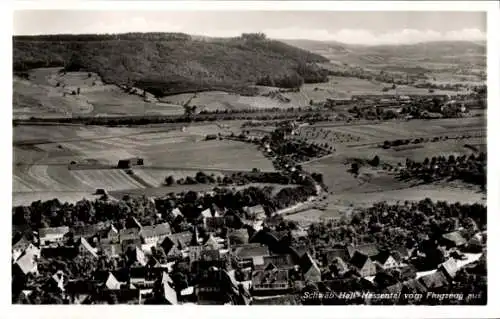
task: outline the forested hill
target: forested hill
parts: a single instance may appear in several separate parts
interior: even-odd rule
[[[270,76],[299,75],[310,68],[315,62],[327,62],[325,57],[275,40],[268,39],[262,34],[244,34],[239,37],[223,39],[198,39],[185,34],[175,33],[131,33],[115,35],[67,35],[13,36],[13,49],[14,71],[25,71],[31,68],[65,66],[67,70],[83,70],[98,73],[108,83],[134,85],[145,89],[157,95],[163,95],[192,90],[202,89],[239,87],[254,83],[263,77]],[[312,68],[312,72],[316,72],[316,68]]]

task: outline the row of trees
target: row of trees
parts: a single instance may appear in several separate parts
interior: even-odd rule
[[[446,178],[460,180],[469,183],[479,185],[484,190],[486,186],[486,153],[482,152],[477,155],[474,154],[458,156],[451,155],[447,158],[443,156],[432,157],[431,159],[427,158],[422,162],[418,162],[407,158],[405,168],[401,170],[398,177],[402,179],[419,179],[425,182],[432,182],[436,180],[440,180]]]
[[[389,140],[385,140],[383,144],[378,146],[385,149],[399,146],[413,144],[419,144],[423,143],[434,142],[445,141],[449,139],[468,139],[474,137],[481,137],[483,134],[473,134],[475,135],[467,134],[462,134],[464,135],[450,136],[447,135],[443,136],[427,137],[411,139],[403,139]],[[474,149],[474,147],[469,145],[469,149],[470,148]]]
[[[13,226],[27,226],[33,229],[48,227],[69,226],[78,226],[91,224],[95,224],[101,222],[111,221],[119,227],[124,227],[126,219],[131,216],[136,217],[139,221],[145,225],[149,225],[155,223],[157,211],[153,202],[144,196],[142,197],[136,197],[118,201],[94,200],[83,199],[74,203],[62,203],[57,199],[45,201],[36,201],[28,206],[17,206],[12,208],[13,220]]]
[[[193,116],[188,115],[168,116],[142,116],[120,117],[86,117],[58,118],[46,119],[33,117],[28,120],[13,120],[13,126],[25,123],[45,123],[49,122],[56,123],[77,123],[87,125],[101,125],[112,126],[135,125],[142,125],[166,123],[212,122],[217,121],[246,120],[256,120],[260,121],[279,120],[297,120],[310,122],[327,121],[332,120],[334,114],[312,111],[286,112],[288,111],[276,112],[271,110],[269,111],[233,113],[229,112],[207,113],[201,112]]]

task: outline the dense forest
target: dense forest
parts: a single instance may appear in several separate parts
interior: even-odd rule
[[[326,58],[275,40],[268,39],[263,35],[244,34],[239,37],[229,38],[225,41],[193,40],[189,35],[164,33],[142,34],[135,33],[122,35],[60,35],[20,37],[13,37],[14,71],[19,72],[38,67],[64,67],[69,71],[83,70],[98,73],[108,83],[131,85],[144,89],[158,96],[166,95],[191,90],[239,86],[253,84],[263,77],[271,74],[273,77],[298,78],[311,82],[324,80],[324,73],[320,74],[313,65],[316,62],[327,62]]]

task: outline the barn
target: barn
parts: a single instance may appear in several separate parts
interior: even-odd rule
[[[123,169],[132,168],[130,167],[136,166],[140,166],[144,165],[144,162],[142,158],[132,158],[128,159],[123,159],[118,161],[118,168]]]

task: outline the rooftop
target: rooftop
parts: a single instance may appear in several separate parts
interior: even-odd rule
[[[356,251],[350,261],[351,264],[355,267],[359,269],[361,269],[369,259],[369,257],[368,256],[357,251]]]
[[[169,224],[167,223],[163,223],[159,224],[150,226],[143,226],[140,232],[140,235],[146,238],[148,238],[158,236],[162,236],[167,235],[171,233],[171,229]]]
[[[44,237],[53,235],[57,235],[62,236],[68,233],[69,231],[69,227],[67,226],[61,226],[61,227],[41,228],[38,231],[39,237]]]
[[[268,247],[263,245],[257,244],[245,244],[243,245],[233,246],[232,249],[233,254],[241,258],[244,258],[260,256],[269,256],[269,251]]]
[[[460,233],[461,232],[456,231],[445,234],[444,234],[441,236],[445,239],[455,243],[457,246],[463,245],[467,242],[466,241]]]
[[[288,282],[288,270],[282,270],[274,268],[275,269],[269,269],[259,270],[253,271],[252,276],[252,282],[254,286],[257,285],[268,284]]]
[[[379,254],[379,249],[377,245],[373,243],[366,243],[368,244],[364,244],[355,246],[349,245],[347,248],[349,252],[350,255],[353,256],[354,252],[357,251],[361,253],[370,257],[377,256],[375,255]]]

